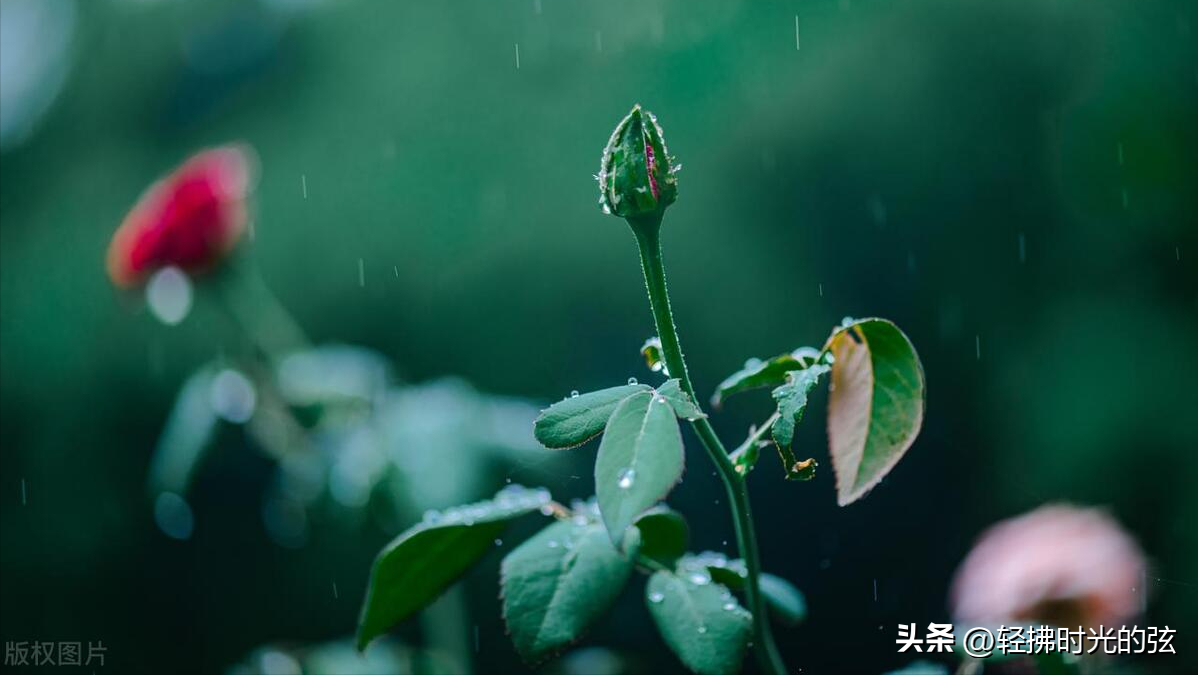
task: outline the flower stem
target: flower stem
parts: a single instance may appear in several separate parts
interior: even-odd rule
[[[274,365],[289,353],[310,348],[310,343],[303,330],[262,279],[251,261],[229,260],[219,275],[216,286],[221,304],[262,357]]]
[[[709,421],[704,417],[692,422],[699,439],[709,455],[726,490],[733,519],[739,552],[745,564],[748,574],[745,586],[746,603],[753,618],[754,652],[761,670],[772,675],[782,675],[786,670],[773,638],[759,588],[760,562],[746,482],[736,472],[728,454]],[[697,405],[699,400],[693,389],[682,353],[668,297],[660,243],[661,215],[656,215],[648,218],[629,220],[638,243],[646,286],[662,350],[669,372],[680,380],[682,387]]]

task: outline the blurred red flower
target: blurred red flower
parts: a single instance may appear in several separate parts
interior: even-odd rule
[[[1062,505],[1049,505],[999,523],[984,532],[959,569],[952,587],[952,615],[957,622],[983,626],[1001,623],[1035,622],[1064,627],[1120,626],[1142,612],[1146,563],[1138,544],[1103,510]]]
[[[192,273],[209,269],[221,260],[235,244],[244,230],[248,219],[246,201],[253,178],[253,152],[247,146],[229,145],[202,151],[194,155],[169,175],[152,185],[139,199],[113,236],[107,252],[107,271],[113,283],[121,288],[139,285],[153,272],[164,267],[176,266]]]

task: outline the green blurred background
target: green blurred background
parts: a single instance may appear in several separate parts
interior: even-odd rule
[[[254,241],[245,254],[314,340],[364,344],[388,356],[408,383],[460,375],[481,390],[543,402],[649,375],[637,351],[652,329],[632,239],[623,223],[599,213],[594,175],[609,130],[635,101],[656,112],[684,171],[663,231],[674,306],[697,388],[706,392],[746,359],[819,343],[843,316],[888,316],[907,331],[926,365],[929,415],[922,435],[901,465],[863,503],[836,508],[830,470],[810,484],[785,483],[772,456],[751,477],[765,567],[792,580],[808,595],[809,622],[778,635],[789,664],[806,672],[879,671],[906,663],[894,646],[894,624],[946,620],[947,580],[978,532],[993,521],[1054,499],[1106,506],[1136,535],[1152,559],[1146,624],[1178,628],[1177,655],[1145,664],[1161,673],[1193,669],[1198,615],[1198,393],[1198,10],[1194,3],[1074,0],[749,2],[264,0],[260,2],[2,0],[4,101],[0,243],[0,640],[104,640],[111,671],[223,671],[263,643],[316,643],[352,633],[371,557],[395,531],[363,519],[317,518],[303,547],[277,546],[258,519],[267,463],[230,431],[194,489],[195,536],[176,542],[158,531],[144,486],[150,456],[175,392],[187,374],[240,338],[202,301],[182,325],[168,329],[107,283],[102,260],[111,234],[142,189],[196,149],[238,139],[254,145],[261,160]],[[609,647],[636,668],[680,669],[659,643],[635,585],[585,644]],[[690,437],[690,471],[670,501],[689,515],[697,547],[730,551],[731,527],[720,489]],[[464,583],[483,671],[520,667],[501,629],[494,555]],[[591,450],[578,450],[541,479],[562,499],[589,495]],[[730,402],[715,424],[730,439],[769,413],[766,394]],[[806,454],[824,459],[823,399],[799,430]]]

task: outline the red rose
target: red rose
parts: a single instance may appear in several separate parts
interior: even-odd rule
[[[176,266],[193,273],[209,269],[221,260],[234,245],[244,230],[248,219],[245,201],[251,188],[253,159],[252,150],[243,146],[229,145],[203,151],[194,155],[168,176],[154,184],[142,195],[114,235],[107,252],[107,269],[113,283],[123,288],[140,284],[153,272],[164,267]]]

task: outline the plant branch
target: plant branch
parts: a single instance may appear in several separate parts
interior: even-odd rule
[[[775,422],[779,419],[780,415],[776,410],[772,415],[758,427],[752,429],[749,435],[742,444],[731,453],[730,458],[734,462],[750,448],[761,440],[772,427]]]
[[[739,551],[748,572],[745,588],[746,603],[753,618],[754,651],[761,670],[772,675],[781,675],[786,672],[772,634],[759,588],[760,562],[746,483],[736,472],[728,454],[709,421],[706,417],[692,421],[692,425],[713,463],[726,490],[733,519]],[[691,383],[679,342],[668,296],[660,243],[661,213],[647,217],[628,220],[638,243],[644,276],[651,307],[667,368],[671,374],[679,379],[684,390],[698,406],[699,400]]]
[[[219,274],[216,285],[220,303],[254,347],[273,366],[289,353],[310,348],[310,343],[302,329],[261,278],[251,261],[229,260]]]

